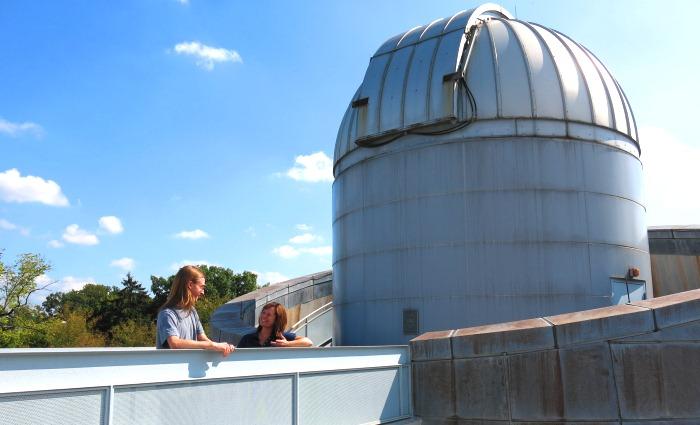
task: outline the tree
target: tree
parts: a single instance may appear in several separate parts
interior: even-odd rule
[[[48,328],[49,325],[45,315],[36,308],[31,308],[28,306],[20,306],[15,309],[11,319],[11,327],[7,325],[0,329],[0,348],[39,347],[49,347]],[[6,321],[10,322],[8,317]]]
[[[50,270],[50,265],[38,254],[25,253],[18,256],[16,262],[12,265],[7,265],[0,261],[0,325],[4,328],[12,327],[12,320],[19,308],[27,306],[30,296],[37,291],[42,290],[49,286],[51,283],[43,285],[37,285],[36,279]],[[1,261],[3,251],[0,251],[0,259]]]
[[[149,309],[151,305],[151,299],[147,293],[145,288],[137,281],[133,277],[129,272],[126,277],[121,281],[123,288],[119,289],[111,288],[115,291],[114,298],[109,300],[101,311],[95,325],[100,331],[110,333],[114,327],[130,320],[140,323],[152,322],[149,313]]]
[[[126,277],[121,283],[123,287],[118,293],[116,299],[123,322],[130,320],[140,321],[147,320],[148,310],[151,300],[145,288],[137,281],[133,277],[129,272]]]
[[[129,320],[116,326],[112,329],[111,333],[112,335],[110,345],[112,346],[131,347],[154,346],[156,338],[156,327],[151,323],[141,323]]]
[[[165,303],[174,279],[174,275],[173,275],[166,279],[166,278],[155,276],[150,276],[151,282],[151,291],[154,296],[151,311],[154,318],[157,313],[158,309]]]
[[[245,271],[237,275],[237,278],[234,282],[234,294],[233,298],[246,294],[255,290],[258,288],[257,283],[257,275],[249,271]]]
[[[202,265],[198,268],[204,273],[207,285],[206,291],[206,295],[211,298],[223,298],[232,299],[251,291],[257,288],[257,276],[251,272],[245,271],[243,273],[237,274],[229,268],[214,266]]]
[[[63,310],[64,298],[66,294],[62,292],[56,292],[48,295],[45,300],[42,304],[42,309],[49,317],[53,317],[61,314]]]
[[[60,320],[55,318],[46,322],[48,345],[52,347],[101,347],[105,346],[105,338],[102,334],[94,332],[83,310],[74,312],[66,310],[64,320]]]
[[[63,315],[66,311],[81,311],[85,313],[87,319],[91,320],[96,318],[104,312],[107,305],[117,297],[118,289],[98,284],[86,284],[81,290],[72,290],[66,293],[58,292],[50,294],[42,304],[43,310],[51,317],[59,315]]]

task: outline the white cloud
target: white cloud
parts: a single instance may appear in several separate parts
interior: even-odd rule
[[[647,225],[669,225],[700,224],[700,196],[697,196],[697,184],[700,179],[700,146],[683,143],[664,129],[655,127],[641,127],[640,134],[646,191],[647,217]]]
[[[196,229],[191,231],[182,231],[172,236],[179,239],[188,239],[193,240],[205,238],[209,238],[211,236],[204,231],[200,229]]]
[[[99,243],[99,240],[97,236],[88,232],[88,231],[79,228],[78,224],[72,224],[67,226],[62,236],[63,240],[69,243],[83,245],[95,245]]]
[[[52,248],[60,248],[64,246],[65,245],[61,242],[57,240],[51,240],[48,242],[48,246]]]
[[[234,50],[229,50],[224,48],[220,48],[208,46],[196,41],[185,42],[175,45],[174,50],[177,54],[181,54],[193,56],[197,58],[197,65],[207,70],[213,70],[215,63],[234,62],[242,63],[242,59],[239,53]]]
[[[13,230],[17,229],[17,225],[14,224],[4,219],[0,219],[0,229],[5,230]]]
[[[104,216],[99,219],[99,224],[100,228],[110,234],[117,234],[122,233],[124,229],[120,219],[115,216]]]
[[[182,267],[188,265],[193,265],[197,266],[199,265],[214,266],[218,266],[218,264],[210,262],[206,260],[181,260],[183,261],[173,263],[170,265],[170,269],[175,272],[179,270]]]
[[[288,245],[282,245],[282,246],[274,248],[272,252],[282,258],[287,259],[292,259],[297,257],[302,254],[307,254],[324,257],[332,254],[332,246],[322,246],[314,247],[298,248]]]
[[[135,266],[135,262],[132,258],[125,257],[111,261],[110,266],[112,267],[116,267],[120,268],[124,271],[131,271],[133,270]]]
[[[320,151],[309,155],[300,155],[295,158],[295,166],[286,172],[286,176],[294,180],[308,182],[333,182],[332,161],[324,152]]]
[[[282,246],[274,248],[272,252],[277,255],[283,258],[288,259],[296,258],[300,255],[300,251],[293,247],[289,245],[282,245]]]
[[[42,274],[34,279],[34,282],[40,287],[44,286],[52,282],[52,280],[48,275],[44,274]]]
[[[17,225],[8,221],[4,219],[0,219],[0,230],[6,230],[11,231],[15,230],[19,232],[22,236],[29,236],[30,234],[30,229]]]
[[[309,233],[305,233],[292,237],[289,241],[290,243],[295,244],[306,244],[323,240],[320,236]]]
[[[298,224],[294,227],[298,230],[307,232],[312,230],[312,228],[310,225],[304,224]]]
[[[189,0],[175,0],[179,3],[185,5],[189,4]]]
[[[267,283],[273,284],[289,280],[290,278],[283,274],[278,272],[272,271],[267,272],[252,272],[257,275],[257,285],[263,285]]]
[[[37,202],[53,206],[68,206],[69,202],[61,190],[60,186],[55,182],[51,180],[44,180],[43,178],[34,176],[21,176],[19,171],[13,168],[1,173],[0,174],[0,200],[7,202],[25,203],[26,202]]]
[[[66,276],[59,281],[58,290],[62,292],[67,292],[73,290],[79,290],[83,288],[86,284],[95,282],[95,279],[91,278],[82,278],[70,276]]]
[[[43,135],[43,131],[42,127],[37,124],[31,122],[15,123],[6,120],[0,117],[0,133],[5,134],[11,137],[15,137],[19,136],[23,134],[30,134],[36,137],[40,137]]]
[[[257,234],[254,227],[250,226],[248,228],[243,231],[248,234],[251,237],[255,238],[257,235]]]
[[[57,281],[46,274],[42,274],[35,279],[35,281],[39,287],[45,286],[51,284],[46,289],[33,293],[30,299],[30,303],[37,305],[43,303],[50,292],[68,292],[72,290],[79,290],[89,283],[95,283],[96,281],[92,277],[83,278],[71,276],[66,276]]]

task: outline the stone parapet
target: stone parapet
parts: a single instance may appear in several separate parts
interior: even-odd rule
[[[414,412],[426,424],[595,424],[630,424],[683,425],[700,422],[700,289],[629,304],[540,318],[461,329],[432,332],[416,337],[410,344],[412,357]]]

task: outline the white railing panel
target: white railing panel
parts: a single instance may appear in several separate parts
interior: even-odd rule
[[[91,391],[44,393],[35,393],[0,397],[0,424],[25,425],[63,424],[80,425],[93,425],[104,423],[106,416],[105,390],[93,390]],[[0,381],[0,386],[5,386],[3,381]]]
[[[0,418],[13,418],[10,423],[141,424],[243,423],[250,424],[276,424],[380,423],[410,415],[409,395],[408,351],[406,346],[284,349],[239,349],[225,359],[217,353],[199,350],[158,350],[146,348],[108,349],[0,349]]]
[[[300,390],[299,402],[301,425],[321,425],[326,424],[343,425],[364,424],[379,420],[385,420],[401,417],[398,368],[391,368],[366,371],[336,372],[322,373],[301,377],[299,386]],[[346,412],[338,416],[337,412]],[[384,397],[376,397],[379,393]]]
[[[206,425],[253,424],[288,425],[293,423],[292,376],[283,377],[208,381],[121,388],[115,391],[114,412],[114,425],[156,425],[160,424],[179,425],[190,425],[202,423],[202,416],[206,414]]]

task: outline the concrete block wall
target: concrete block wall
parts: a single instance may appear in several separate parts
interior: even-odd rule
[[[700,289],[639,302],[548,317],[455,330],[425,333],[411,341],[414,413],[421,418],[424,425],[569,424],[683,425],[700,424]]]

